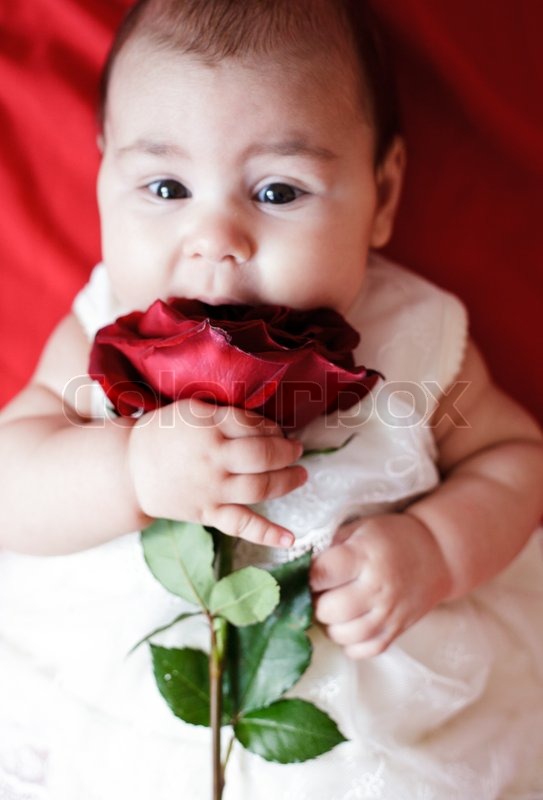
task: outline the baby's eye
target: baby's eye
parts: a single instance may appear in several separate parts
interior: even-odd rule
[[[262,203],[269,203],[277,205],[287,204],[293,202],[305,192],[286,183],[277,182],[268,184],[258,191],[256,196],[257,200]]]
[[[176,180],[172,179],[160,179],[148,184],[147,188],[158,197],[162,199],[168,200],[185,199],[190,197],[190,192],[183,184]]]

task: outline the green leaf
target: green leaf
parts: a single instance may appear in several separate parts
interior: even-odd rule
[[[152,656],[155,679],[160,692],[175,715],[189,724],[209,727],[210,723],[209,668],[209,655],[203,651],[189,648],[177,649],[150,645]],[[223,686],[223,704],[222,725],[230,724],[232,717],[232,707],[228,691]]]
[[[210,595],[215,582],[212,565],[214,556],[211,536],[201,525],[165,520],[156,520],[142,534],[142,543],[145,560],[152,573],[167,590],[206,610]]]
[[[319,756],[346,740],[339,730],[335,722],[325,713],[309,702],[298,699],[284,699],[264,708],[253,711],[243,716],[234,726],[235,736],[245,748],[267,760],[283,763],[302,762]]]
[[[209,663],[208,654],[202,651],[188,648],[180,649],[170,649],[151,645],[154,675],[160,692],[175,715],[188,723],[196,725],[209,726],[210,722],[209,677]]]
[[[312,651],[311,643],[305,632],[312,620],[312,603],[308,583],[308,577],[311,555],[307,554],[272,571],[280,586],[280,602],[271,615],[261,623],[243,628],[230,630],[228,642],[227,667],[231,689],[235,699],[234,706],[236,713],[244,712],[263,707],[280,698],[286,690],[292,687],[305,671],[310,663]]]
[[[298,630],[307,630],[313,622],[313,608],[312,597],[309,585],[309,573],[312,555],[308,552],[296,559],[273,568],[269,573],[278,581],[280,588],[280,603],[277,607],[275,613],[284,617],[288,616],[291,626]]]
[[[163,625],[155,629],[137,642],[129,651],[128,655],[132,654],[136,649],[156,635],[172,627],[176,624],[186,619],[201,615],[201,612],[195,611],[197,612],[186,612],[179,615],[170,622]]]
[[[310,641],[304,632],[290,629],[287,621],[275,618],[270,626],[264,623],[261,631],[255,631],[250,628],[241,629],[236,643],[232,642],[230,653],[237,647],[238,657],[238,677],[237,684],[231,679],[237,699],[235,706],[237,712],[244,712],[265,706],[281,697],[288,689],[292,687],[306,670],[311,660],[312,648]]]
[[[353,432],[341,445],[334,447],[327,447],[320,449],[310,449],[303,452],[303,457],[310,457],[318,455],[322,455],[331,454],[337,452],[341,450],[349,444],[355,435]]]
[[[273,611],[279,600],[279,588],[277,582],[267,571],[253,567],[246,567],[222,578],[213,588],[209,603],[212,614],[221,616],[236,626],[251,625],[264,619]]]

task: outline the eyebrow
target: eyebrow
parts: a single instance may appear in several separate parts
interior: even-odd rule
[[[337,154],[330,149],[310,144],[302,138],[294,138],[281,141],[258,144],[254,144],[247,148],[243,154],[245,158],[252,158],[267,155],[274,155],[286,157],[304,156],[323,161],[329,161],[337,159]],[[186,150],[178,145],[172,143],[145,139],[139,139],[129,145],[117,149],[117,155],[122,156],[129,154],[138,153],[161,158],[189,158]]]
[[[117,149],[116,153],[120,156],[136,153],[151,155],[157,157],[163,158],[176,157],[186,158],[188,154],[184,149],[175,144],[147,139],[137,139],[134,143]]]
[[[337,158],[337,154],[329,149],[311,144],[302,138],[293,138],[282,141],[257,144],[250,146],[244,154],[248,157],[252,157],[271,154],[281,156],[306,156],[325,161],[330,161]]]

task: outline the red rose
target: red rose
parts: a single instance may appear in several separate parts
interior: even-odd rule
[[[146,312],[132,312],[98,331],[90,356],[89,375],[99,382],[118,413],[125,416],[151,410],[176,400],[193,397],[252,410],[277,421],[284,428],[301,428],[319,415],[350,406],[369,391],[378,378],[378,372],[354,366],[352,352],[359,340],[358,334],[338,313],[328,309],[299,311],[280,306],[208,305],[195,300],[173,299],[166,303],[157,300]]]

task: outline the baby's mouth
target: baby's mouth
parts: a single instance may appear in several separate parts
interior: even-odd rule
[[[211,306],[226,305],[236,305],[245,304],[240,300],[232,297],[224,296],[199,296],[194,299]]]

